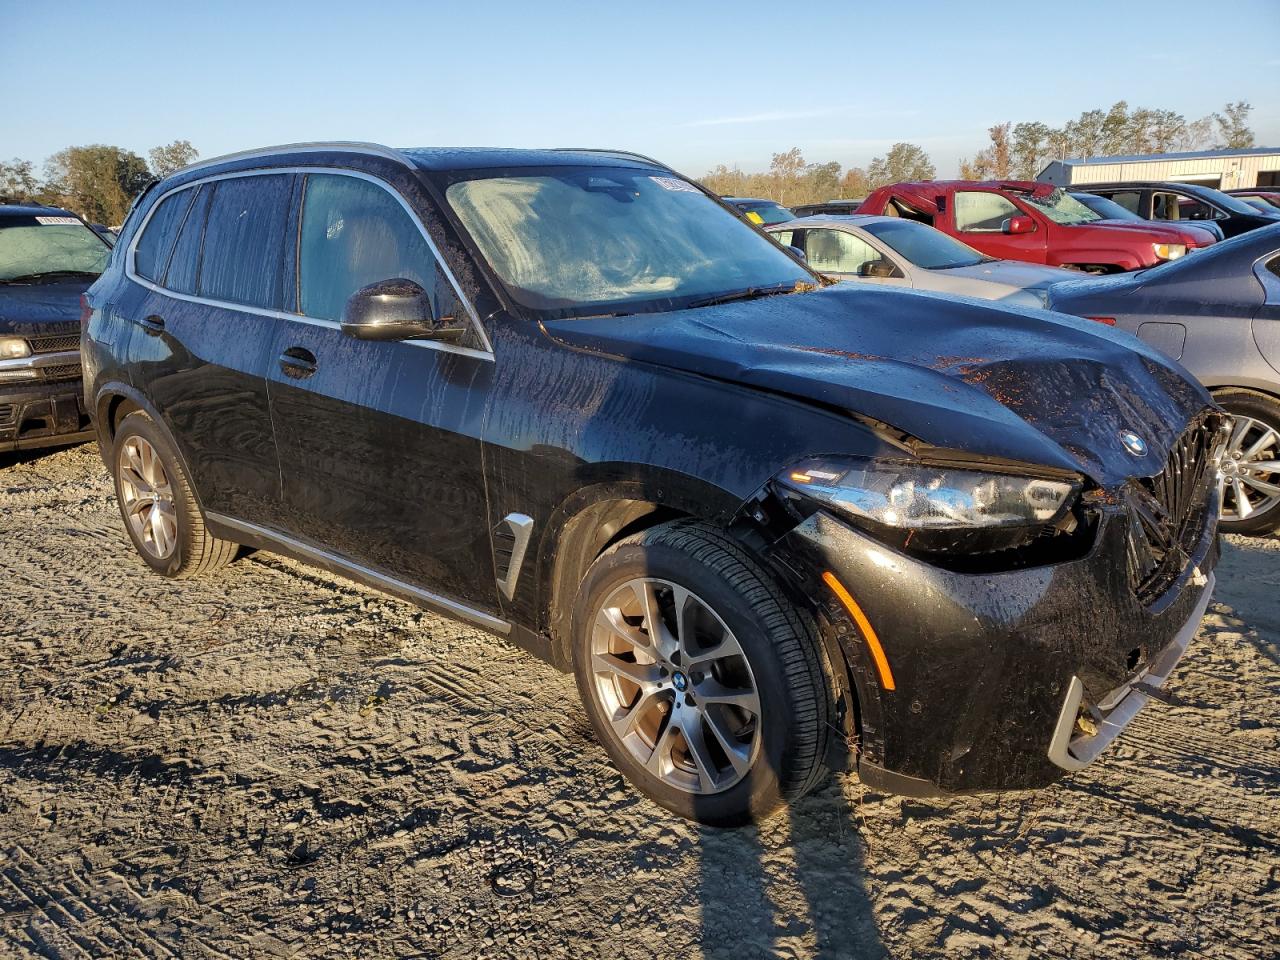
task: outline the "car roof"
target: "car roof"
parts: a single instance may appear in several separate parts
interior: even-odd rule
[[[0,216],[8,215],[21,216],[63,216],[79,218],[76,214],[65,209],[37,204],[0,204]]]
[[[592,148],[538,149],[475,147],[426,147],[394,148],[371,142],[328,141],[287,144],[253,149],[198,161],[173,173],[174,178],[184,179],[195,171],[207,171],[229,165],[241,170],[250,160],[268,161],[303,155],[317,155],[330,158],[344,154],[389,159],[409,168],[433,171],[469,170],[524,166],[604,166],[671,171],[665,164],[643,155],[621,150],[599,150]]]
[[[898,217],[875,215],[843,214],[822,214],[771,225],[765,228],[770,232],[785,229],[803,229],[818,226],[861,226],[869,223],[884,222],[911,223],[923,228],[928,227],[915,221]]]

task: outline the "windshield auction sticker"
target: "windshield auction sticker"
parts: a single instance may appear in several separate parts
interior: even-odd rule
[[[76,225],[81,222],[75,217],[59,216],[37,216],[36,219],[39,224],[46,225]]]
[[[698,193],[702,192],[692,184],[678,178],[655,176],[649,178],[667,191]]]

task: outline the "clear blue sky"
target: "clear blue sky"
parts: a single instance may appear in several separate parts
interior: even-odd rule
[[[607,146],[647,152],[696,177],[718,162],[763,170],[771,153],[799,145],[808,161],[863,165],[898,139],[922,144],[944,175],[955,173],[958,159],[979,150],[991,123],[1038,119],[1053,124],[1124,98],[1133,106],[1172,108],[1193,120],[1237,98],[1250,100],[1259,145],[1280,145],[1280,0],[1236,0],[1228,4],[1078,0],[1062,4],[913,2],[734,3],[518,2],[246,2],[160,3],[0,0],[0,157],[36,160],[68,145],[106,142],[138,151],[179,138],[189,139],[205,157],[254,146],[314,139],[366,139],[397,145]],[[1085,29],[1045,12],[1056,7]]]

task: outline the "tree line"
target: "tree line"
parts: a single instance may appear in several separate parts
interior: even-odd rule
[[[1142,154],[1205,149],[1247,148],[1254,145],[1254,134],[1248,123],[1252,105],[1242,100],[1226,104],[1222,110],[1191,121],[1173,110],[1131,107],[1123,100],[1106,109],[1088,110],[1057,128],[1039,121],[997,123],[988,129],[989,144],[972,157],[960,161],[961,179],[1033,179],[1049,160]],[[30,160],[0,161],[0,201],[34,201],[71,209],[91,222],[120,225],[134,198],[150,182],[193,162],[199,154],[187,139],[150,149],[147,160],[124,148],[100,144],[65,148],[46,160],[41,177]],[[935,179],[937,169],[926,151],[916,144],[901,141],[863,167],[842,168],[840,162],[808,163],[798,146],[772,156],[768,171],[753,173],[719,164],[701,179],[708,188],[722,195],[766,197],[787,206],[843,198],[861,198],[880,186],[902,181]]]
[[[1097,109],[1082,112],[1078,117],[1055,129],[1040,121],[996,124],[988,129],[990,144],[972,158],[960,161],[960,179],[1033,179],[1051,160],[1154,154],[1171,152],[1254,147],[1255,139],[1248,120],[1252,107],[1246,100],[1226,104],[1222,110],[1190,122],[1174,110],[1141,108],[1131,109],[1123,99],[1107,110]]]
[[[1249,126],[1250,104],[1242,100],[1226,104],[1222,110],[1193,121],[1170,109],[1131,108],[1121,100],[1108,109],[1087,110],[1057,129],[1039,121],[997,124],[988,129],[989,144],[971,158],[960,160],[960,179],[1034,179],[1050,160],[1132,155],[1208,149],[1250,148],[1255,143],[1254,133]],[[921,145],[897,142],[883,157],[875,157],[868,166],[843,169],[838,162],[807,163],[798,147],[773,155],[767,172],[750,173],[721,164],[704,175],[703,184],[721,195],[771,198],[785,206],[819,202],[835,198],[860,199],[878,187],[901,181],[935,179],[935,165]]]
[[[91,222],[116,226],[121,224],[133,200],[151,181],[165,176],[196,160],[199,154],[188,140],[177,140],[151,149],[146,160],[133,152],[119,147],[100,144],[69,147],[48,158],[39,177],[31,161],[19,159],[0,163],[0,202],[35,202],[71,210]]]

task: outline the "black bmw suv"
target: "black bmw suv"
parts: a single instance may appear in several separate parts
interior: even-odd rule
[[[1196,630],[1212,591],[1218,502],[1213,465],[1221,418],[1201,386],[1141,342],[1084,320],[894,290],[829,283],[695,183],[637,154],[582,150],[389,149],[372,145],[312,143],[241,154],[189,167],[153,187],[134,207],[103,277],[91,288],[83,342],[87,392],[129,537],[154,572],[178,578],[213,572],[244,545],[288,554],[497,633],[573,673],[602,746],[634,784],[668,809],[715,824],[739,823],[812,788],[831,763],[851,761],[871,786],[913,794],[1042,786],[1094,759],[1167,677]]]

